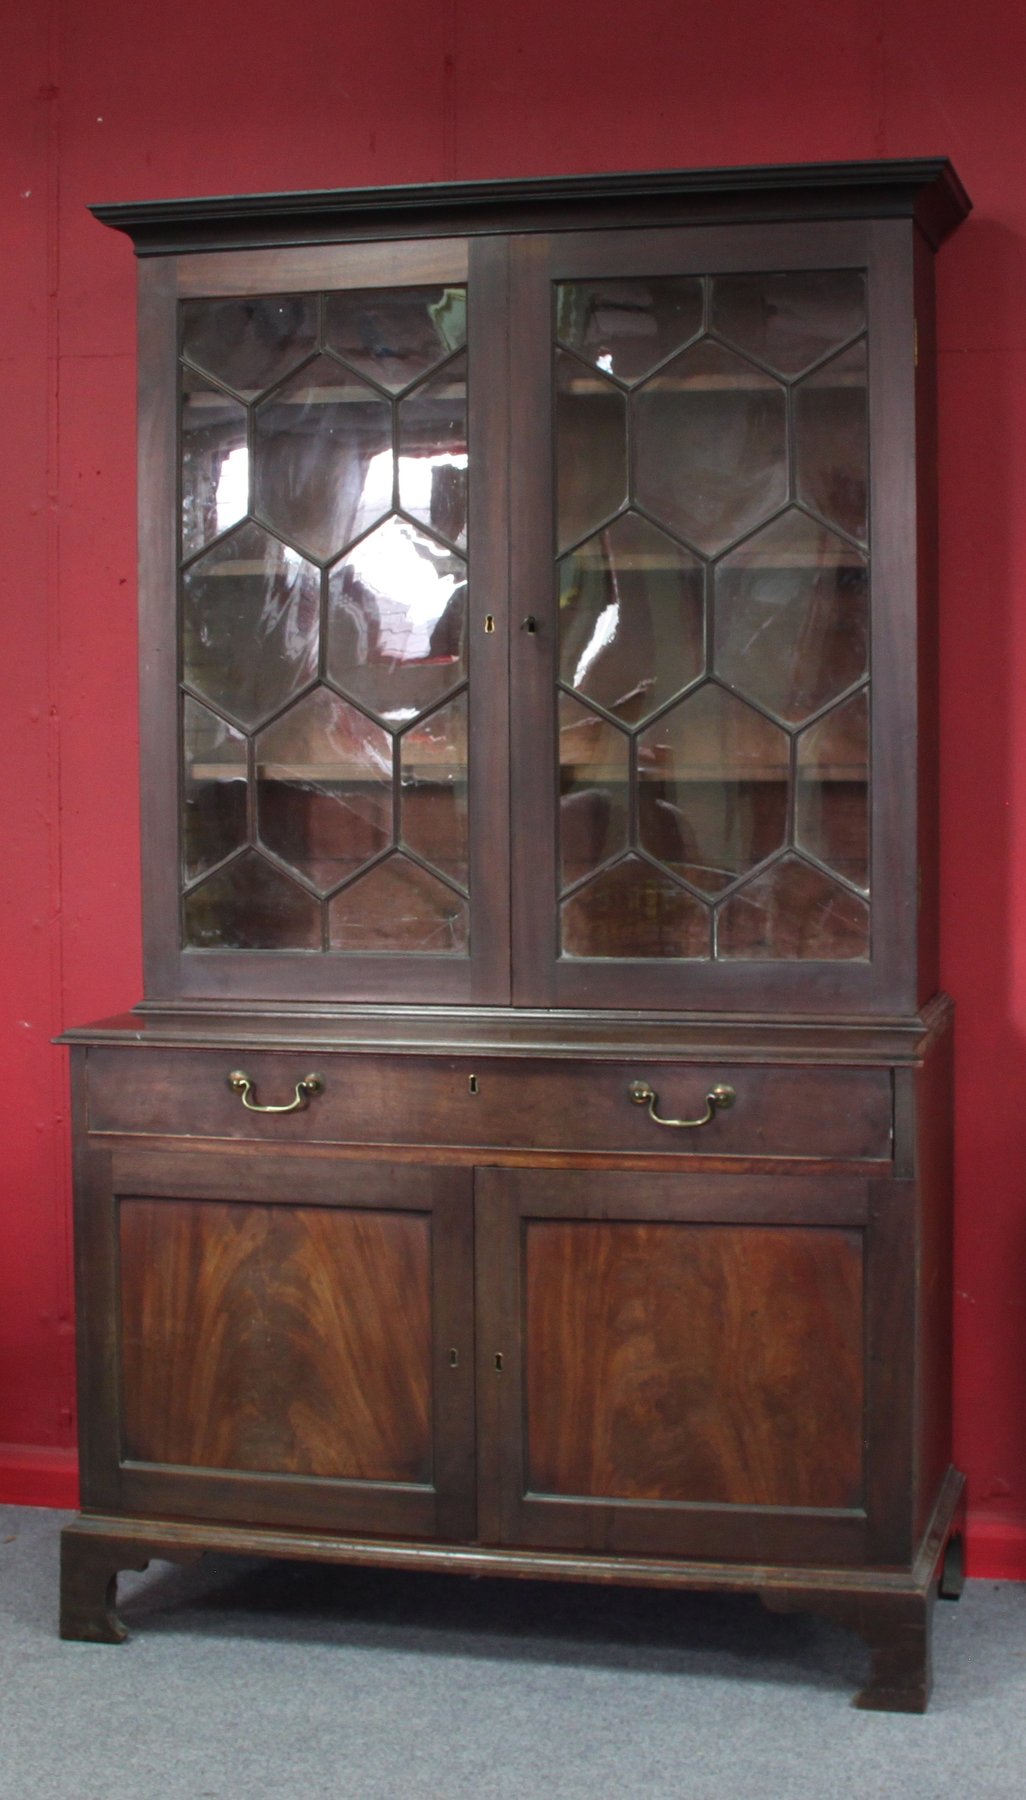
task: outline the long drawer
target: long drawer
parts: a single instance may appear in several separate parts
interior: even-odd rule
[[[172,1050],[100,1045],[88,1052],[87,1119],[90,1132],[302,1143],[449,1145],[461,1147],[889,1160],[891,1153],[892,1096],[888,1069],[707,1064],[686,1062],[579,1060],[297,1051]],[[250,1079],[250,1105],[279,1106],[293,1100],[299,1081],[314,1074],[321,1084],[296,1111],[271,1113],[248,1110],[228,1079],[239,1071]],[[707,1111],[707,1094],[721,1087],[734,1089],[734,1102],[697,1127],[660,1125],[655,1118],[696,1119]],[[636,1100],[630,1090],[640,1082],[656,1097]]]

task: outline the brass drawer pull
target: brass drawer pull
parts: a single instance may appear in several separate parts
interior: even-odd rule
[[[639,1080],[631,1083],[628,1092],[633,1103],[637,1105],[647,1105],[650,1116],[657,1124],[677,1128],[697,1128],[705,1125],[712,1120],[717,1110],[730,1108],[736,1100],[736,1092],[731,1086],[724,1084],[714,1086],[706,1095],[706,1111],[701,1117],[690,1119],[677,1119],[660,1117],[655,1110],[659,1096],[648,1083]]]
[[[323,1087],[322,1078],[316,1074],[311,1074],[297,1082],[293,1101],[280,1105],[261,1105],[248,1097],[255,1088],[251,1078],[242,1071],[237,1070],[230,1073],[227,1078],[228,1085],[232,1092],[239,1094],[244,1108],[254,1112],[268,1114],[285,1114],[306,1108],[309,1097],[321,1091]]]

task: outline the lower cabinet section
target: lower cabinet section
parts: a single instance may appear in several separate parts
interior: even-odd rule
[[[943,1282],[944,1232],[925,1217],[936,1204],[920,1181],[881,1164],[732,1168],[730,1158],[681,1158],[678,1168],[618,1167],[582,1151],[528,1165],[397,1147],[394,1157],[353,1146],[155,1140],[91,1133],[80,1144],[78,1211],[83,1517],[66,1532],[63,1629],[70,1636],[121,1636],[112,1605],[116,1570],[150,1554],[192,1556],[207,1548],[635,1583],[756,1588],[771,1605],[817,1607],[862,1631],[877,1659],[862,1704],[910,1707],[926,1704],[929,1605],[961,1493],[938,1434],[926,1442],[921,1369],[941,1370],[940,1328],[923,1297]]]

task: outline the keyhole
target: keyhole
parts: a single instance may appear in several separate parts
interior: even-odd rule
[[[468,1092],[472,1095],[477,1095],[479,1092],[478,1078],[472,1073],[468,1078]]]
[[[495,621],[493,615],[487,613],[484,623],[484,629],[487,635],[495,632]]]
[[[449,1366],[455,1369],[459,1366],[459,1353],[457,1348],[451,1348],[449,1354]]]
[[[530,634],[535,634],[538,628],[536,616],[532,615],[527,615],[523,622],[523,628]]]
[[[494,1358],[495,1368],[497,1372],[502,1372],[503,1366],[503,1357],[502,1353],[496,1353]]]

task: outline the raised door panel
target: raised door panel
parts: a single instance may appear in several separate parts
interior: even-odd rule
[[[871,1184],[857,1179],[597,1174],[487,1171],[478,1178],[479,1380],[483,1534],[493,1541],[553,1548],[802,1562],[864,1560],[879,1535],[873,1516],[887,1480],[876,1445],[867,1442],[867,1421],[880,1416],[884,1397],[870,1347],[881,1303],[873,1273]]]
[[[140,1152],[114,1154],[107,1252],[118,1271],[112,1441],[122,1501],[128,1508],[339,1530],[460,1536],[473,1526],[471,1247],[470,1177],[465,1171],[420,1171],[269,1154],[254,1157]]]

